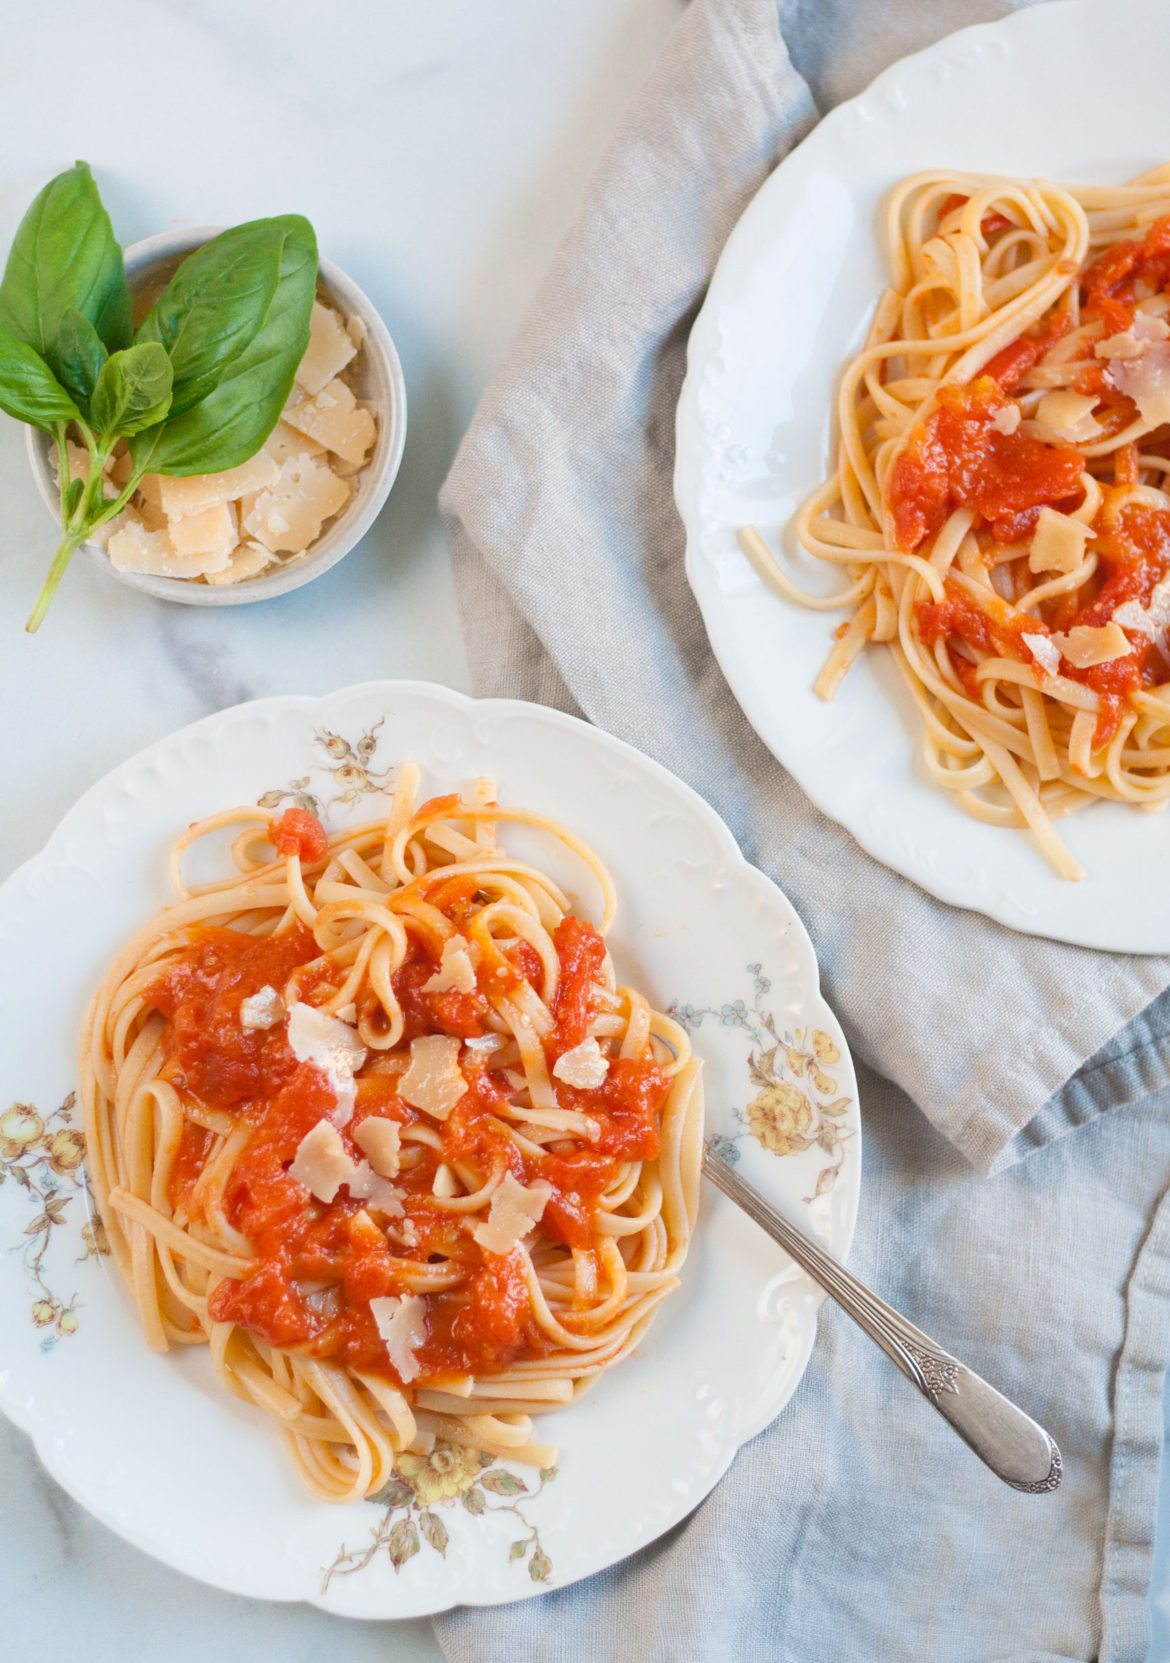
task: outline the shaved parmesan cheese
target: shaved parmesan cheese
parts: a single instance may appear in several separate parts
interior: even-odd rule
[[[307,1186],[316,1198],[327,1203],[334,1200],[342,1183],[348,1183],[354,1172],[354,1165],[336,1128],[327,1120],[322,1119],[302,1139],[288,1173],[291,1177]]]
[[[1092,534],[1091,528],[1079,521],[1045,506],[1041,508],[1029,557],[1029,567],[1032,572],[1055,571],[1066,573],[1072,571],[1083,562],[1086,542]]]
[[[208,574],[207,581],[212,584],[223,585],[244,581],[257,575],[271,564],[271,555],[262,545],[251,541],[242,542],[233,552],[228,567],[222,572]]]
[[[94,544],[106,550],[110,537],[125,527],[138,523],[131,510],[127,508],[91,532],[87,538],[87,542]],[[149,529],[161,529],[157,527]]]
[[[1093,349],[1097,359],[1128,360],[1141,356],[1149,342],[1168,339],[1170,329],[1163,318],[1139,312],[1135,317],[1130,329],[1119,333],[1097,343]]]
[[[373,1172],[367,1161],[353,1162],[337,1129],[329,1119],[322,1119],[302,1139],[289,1172],[290,1176],[307,1186],[315,1197],[325,1203],[333,1203],[342,1185],[346,1186],[354,1199],[367,1200],[375,1209],[394,1217],[403,1217],[403,1205],[392,1185]]]
[[[1153,427],[1170,420],[1170,342],[1155,341],[1139,356],[1130,360],[1110,361],[1107,374],[1114,385],[1135,402],[1143,420]]]
[[[584,1089],[596,1089],[602,1085],[608,1072],[609,1059],[601,1050],[596,1037],[590,1037],[564,1053],[557,1059],[552,1070],[554,1076],[572,1086]]]
[[[468,953],[467,945],[459,936],[453,936],[444,943],[439,969],[422,985],[422,992],[440,992],[455,991],[466,994],[474,993],[477,987],[475,971]]]
[[[265,1030],[274,1027],[282,1020],[285,1014],[284,1003],[279,993],[271,985],[266,985],[240,1003],[240,1025],[246,1029]]]
[[[464,1040],[464,1047],[475,1057],[486,1057],[505,1047],[508,1043],[508,1036],[492,1033],[488,1033],[481,1036],[474,1036]]]
[[[459,1183],[451,1169],[446,1163],[440,1163],[436,1169],[432,1185],[432,1192],[436,1197],[449,1198],[457,1195],[460,1191]]]
[[[369,1306],[380,1336],[385,1344],[390,1364],[403,1384],[409,1384],[422,1371],[414,1353],[426,1342],[425,1297],[418,1295],[376,1297],[370,1300]]]
[[[357,1007],[355,1001],[351,1001],[345,1005],[339,1008],[334,1014],[337,1020],[352,1026],[356,1025],[358,1017]]]
[[[258,493],[245,513],[243,527],[246,533],[272,552],[302,553],[317,538],[325,521],[335,515],[349,499],[352,489],[325,465],[308,456],[290,458],[281,465],[272,486]]]
[[[296,373],[296,382],[310,395],[315,395],[332,379],[338,375],[355,356],[358,348],[336,312],[318,301],[313,304],[310,326],[310,342]]]
[[[111,563],[116,570],[131,573],[181,578],[194,578],[227,568],[231,552],[227,550],[212,554],[181,555],[176,551],[166,530],[149,531],[132,518],[110,536],[106,546]]]
[[[364,460],[376,438],[376,424],[370,412],[360,407],[349,387],[339,379],[332,379],[312,397],[306,397],[302,389],[296,386],[282,416],[288,425],[316,440],[348,462],[360,463]]]
[[[1064,390],[1054,390],[1044,395],[1035,410],[1035,422],[1058,439],[1072,443],[1086,442],[1099,436],[1103,430],[1093,416],[1096,400],[1092,397]]]
[[[1146,343],[1141,340],[1132,331],[1124,331],[1095,343],[1094,353],[1097,358],[1115,361],[1125,361],[1139,357],[1146,350]]]
[[[1122,628],[1116,621],[1101,627],[1082,625],[1073,627],[1066,635],[1054,634],[1052,639],[1068,662],[1077,668],[1087,668],[1128,655],[1133,650]]]
[[[1029,649],[1034,659],[1044,672],[1050,675],[1059,674],[1061,656],[1060,651],[1049,636],[1036,633],[1023,633],[1022,639]]]
[[[352,1172],[347,1181],[351,1196],[368,1201],[371,1207],[392,1217],[399,1218],[404,1217],[404,1206],[394,1186],[384,1178],[375,1174],[366,1160],[353,1164]]]
[[[280,467],[289,459],[323,455],[326,448],[314,440],[290,427],[283,421],[278,421],[277,425],[265,444],[264,449]]]
[[[233,469],[211,474],[182,477],[156,476],[159,501],[169,520],[194,515],[270,485],[275,481],[279,469],[272,457],[262,450],[248,461]]]
[[[440,1120],[445,1120],[467,1089],[467,1083],[457,1064],[461,1043],[458,1038],[442,1035],[417,1036],[411,1043],[411,1059],[409,1067],[401,1079],[398,1092],[405,1101]]]
[[[1016,402],[1011,401],[996,411],[991,421],[991,427],[1004,436],[1009,436],[1016,431],[1020,424],[1021,418],[1020,406]]]
[[[539,1180],[530,1187],[522,1186],[511,1173],[507,1173],[492,1196],[488,1219],[474,1226],[472,1236],[486,1252],[503,1255],[507,1254],[532,1230],[543,1214],[553,1186],[544,1180]]]
[[[324,1012],[302,1001],[293,1006],[288,1022],[288,1043],[298,1061],[313,1064],[323,1073],[337,1100],[337,1109],[333,1117],[338,1125],[344,1125],[352,1118],[355,1096],[354,1075],[366,1057],[366,1049],[353,1029]]]
[[[398,1174],[401,1127],[397,1121],[386,1118],[371,1116],[360,1123],[353,1132],[354,1141],[367,1157],[374,1172],[384,1178],[392,1178]]]
[[[233,504],[223,502],[193,514],[171,519],[168,524],[168,534],[175,550],[181,555],[229,555],[239,541],[237,520]]]
[[[1154,587],[1147,606],[1143,608],[1136,600],[1130,600],[1117,607],[1113,615],[1113,622],[1143,634],[1150,640],[1164,647],[1170,622],[1170,576],[1164,578]]]

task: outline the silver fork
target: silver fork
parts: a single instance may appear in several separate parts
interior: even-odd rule
[[[1048,1433],[1010,1401],[889,1306],[777,1210],[729,1165],[706,1149],[702,1168],[708,1179],[776,1240],[879,1346],[992,1471],[1015,1490],[1040,1494],[1057,1489],[1062,1479],[1062,1459],[1057,1445]]]

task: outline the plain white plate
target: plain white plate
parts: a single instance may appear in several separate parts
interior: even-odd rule
[[[945,901],[985,913],[1016,929],[1090,947],[1149,953],[1170,951],[1170,906],[1165,899],[1170,819],[1104,803],[1061,822],[1058,829],[1089,874],[1079,885],[1056,878],[1025,833],[977,823],[927,777],[918,760],[920,720],[888,654],[871,649],[855,664],[832,705],[811,691],[842,614],[810,614],[765,586],[735,542],[739,526],[755,523],[803,587],[828,592],[835,576],[801,550],[788,521],[830,468],[831,404],[842,366],[862,343],[876,299],[888,281],[878,237],[878,212],[892,185],[915,171],[937,166],[1086,183],[1120,183],[1170,156],[1164,68],[1170,52],[1170,12],[1160,0],[1067,0],[1028,9],[995,24],[965,30],[890,68],[860,97],[834,110],[774,172],[748,207],[724,250],[689,343],[688,372],[678,409],[675,493],[687,532],[687,573],[725,677],[759,735],[820,808],[847,828],[868,852]]]
[[[186,1573],[243,1595],[312,1602],[340,1614],[370,1618],[427,1614],[455,1604],[511,1601],[592,1573],[651,1541],[684,1516],[712,1489],[739,1447],[782,1409],[808,1362],[821,1294],[732,1204],[708,1190],[683,1282],[637,1353],[573,1408],[541,1422],[562,1453],[554,1479],[493,1465],[472,1488],[427,1471],[383,1506],[329,1507],[299,1489],[267,1418],[222,1394],[202,1348],[159,1357],[148,1352],[129,1301],[106,1259],[93,1252],[68,1103],[81,1013],[105,965],[134,930],[168,900],[165,854],[178,828],[213,810],[273,793],[311,793],[332,826],[377,816],[397,760],[418,759],[428,792],[452,790],[481,772],[496,775],[502,800],[556,815],[590,842],[613,870],[622,904],[611,942],[619,972],[687,1022],[706,1065],[708,1127],[753,1182],[844,1258],[856,1215],[861,1154],[855,1078],[841,1031],[820,995],[812,946],[785,896],[742,858],[728,831],[698,796],[663,769],[599,730],[546,708],[507,701],[477,702],[428,684],[380,681],[319,698],[285,696],[237,706],[182,730],[119,767],[75,804],[44,850],[0,890],[0,1051],[5,1063],[5,1101],[0,1124],[0,1408],[32,1435],[48,1469],[82,1505],[131,1542]],[[588,915],[596,903],[580,875],[540,839],[528,852],[543,858]],[[343,1548],[361,1553],[379,1528],[384,1540],[365,1569],[324,1582]],[[786,1154],[793,1130],[819,1142]]]

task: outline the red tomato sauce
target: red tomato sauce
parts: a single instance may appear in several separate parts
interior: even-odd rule
[[[1131,504],[1114,517],[1107,515],[1097,545],[1099,563],[1092,598],[1074,597],[1053,622],[1062,633],[1081,625],[1100,627],[1111,621],[1116,607],[1132,599],[1146,606],[1157,583],[1170,572],[1170,512]],[[920,602],[917,611],[920,632],[927,645],[956,638],[982,651],[1033,665],[1035,661],[1022,638],[1025,633],[1050,634],[1049,625],[1017,611],[997,596],[976,601],[964,590],[949,582],[943,602]],[[1093,666],[1077,667],[1062,657],[1059,673],[1096,691],[1101,701],[1093,742],[1095,749],[1109,743],[1133,692],[1165,680],[1165,668],[1151,641],[1139,631],[1126,631],[1133,650],[1124,657]],[[971,695],[978,696],[969,662],[954,654],[951,660]]]
[[[320,1070],[292,1055],[283,1023],[267,1031],[242,1028],[240,1001],[267,984],[281,991],[296,972],[303,997],[330,980],[310,932],[298,926],[280,938],[259,940],[227,929],[197,928],[189,945],[162,971],[150,997],[166,1019],[163,1076],[184,1092],[249,1126],[249,1136],[223,1187],[222,1204],[227,1221],[248,1241],[257,1263],[245,1278],[220,1282],[209,1301],[214,1320],[235,1322],[269,1344],[309,1352],[391,1380],[396,1378],[369,1307],[370,1299],[411,1292],[410,1267],[441,1257],[462,1273],[458,1286],[426,1295],[426,1340],[415,1353],[423,1371],[412,1385],[501,1370],[517,1359],[540,1357],[550,1348],[534,1323],[520,1252],[491,1255],[433,1195],[434,1176],[441,1161],[469,1170],[482,1182],[506,1169],[525,1185],[544,1178],[552,1187],[538,1234],[574,1248],[593,1250],[599,1200],[626,1161],[652,1159],[660,1150],[660,1118],[671,1082],[652,1061],[615,1059],[600,1089],[558,1088],[559,1102],[596,1122],[595,1140],[562,1139],[525,1159],[498,1114],[513,1089],[504,1075],[462,1053],[467,1090],[445,1122],[436,1122],[404,1101],[382,1055],[371,1053],[357,1078],[354,1118],[340,1133],[352,1160],[363,1158],[352,1134],[371,1115],[437,1129],[442,1149],[403,1140],[411,1159],[394,1181],[406,1218],[386,1222],[407,1238],[402,1246],[376,1221],[373,1204],[350,1198],[346,1187],[327,1205],[288,1174],[303,1137],[336,1107],[334,1093]],[[507,972],[481,973],[481,991],[470,994],[422,992],[437,963],[415,938],[393,982],[407,1017],[407,1034],[481,1035],[502,980],[541,982],[542,960],[525,942],[498,955]],[[604,960],[604,943],[591,926],[570,916],[556,930],[560,980],[549,1059],[583,1037]],[[170,1200],[185,1213],[215,1139],[193,1122],[187,1122],[171,1174]],[[428,897],[449,915],[467,914],[475,891],[455,881]]]
[[[939,531],[956,507],[970,507],[998,542],[1013,542],[1030,531],[1043,504],[1075,504],[1080,498],[1081,458],[1076,452],[1055,447],[1017,432],[1005,436],[994,425],[995,416],[1011,402],[991,377],[985,375],[967,386],[941,388],[938,406],[915,430],[891,469],[886,491],[898,548],[908,552]]]
[[[1109,247],[1086,267],[1080,278],[1085,311],[1101,316],[1108,334],[1126,330],[1133,321],[1139,281],[1153,292],[1161,291],[1170,279],[1170,215],[1155,221],[1141,240],[1123,240]]]
[[[319,819],[307,810],[292,807],[284,812],[272,828],[271,840],[278,853],[298,856],[307,864],[312,864],[322,859],[328,847],[328,836]]]

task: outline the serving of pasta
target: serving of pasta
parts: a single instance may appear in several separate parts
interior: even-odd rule
[[[1118,188],[1062,188],[1045,182],[931,171],[906,179],[889,198],[885,226],[892,283],[879,301],[864,348],[845,369],[837,398],[836,467],[796,517],[799,542],[818,559],[842,568],[845,584],[826,596],[799,588],[752,526],[740,532],[743,548],[784,596],[814,610],[849,610],[815,687],[830,700],[866,643],[882,644],[892,656],[922,718],[922,758],[931,778],[981,821],[1029,829],[1054,871],[1069,880],[1085,874],[1052,822],[1101,798],[1159,812],[1170,798],[1170,178],[1168,166]]]
[[[568,1404],[636,1345],[677,1281],[696,1219],[702,1132],[701,1072],[684,1030],[616,978],[605,940],[618,904],[605,866],[570,830],[529,811],[500,807],[486,778],[467,793],[418,802],[419,770],[403,763],[388,815],[332,835],[306,810],[233,809],[193,825],[176,842],[170,866],[177,899],[125,947],[107,972],[86,1019],[79,1055],[90,1181],[120,1271],[153,1348],[207,1344],[222,1385],[270,1414],[301,1478],[318,1497],[344,1503],[384,1486],[401,1451],[427,1452],[438,1440],[543,1467],[555,1453],[534,1437],[533,1416]],[[508,826],[536,829],[578,860],[603,898],[597,927],[574,913],[564,892],[539,866],[507,854],[500,839]],[[231,834],[232,874],[205,885],[186,882],[183,857],[194,843]]]

